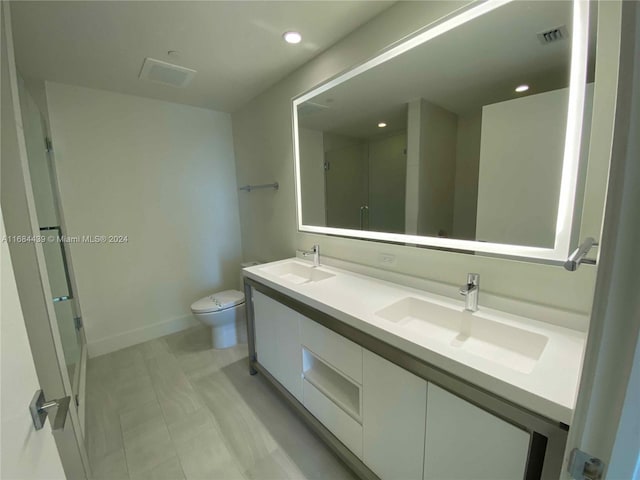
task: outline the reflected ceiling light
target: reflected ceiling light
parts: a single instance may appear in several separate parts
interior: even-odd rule
[[[530,89],[529,85],[523,84],[518,86],[515,89],[516,92],[521,93],[526,91]]]
[[[379,122],[377,126],[380,128],[383,128],[387,126],[387,124],[383,122]]]
[[[293,31],[288,31],[283,34],[283,39],[288,43],[293,44],[297,44],[301,42],[302,38],[301,34],[299,32]]]

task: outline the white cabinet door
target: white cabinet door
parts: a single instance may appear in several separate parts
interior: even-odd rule
[[[364,463],[383,480],[400,479],[406,480],[423,478],[425,423],[427,396],[427,382],[371,352],[364,350],[363,357],[363,437]]]
[[[274,307],[274,302],[264,295],[254,289],[252,292],[255,323],[255,344],[258,362],[270,372],[275,375],[277,368],[277,324],[278,318],[276,309]]]
[[[426,431],[424,480],[523,480],[525,471],[530,437],[528,433],[454,395],[430,383],[428,385]]]
[[[291,393],[302,402],[302,356],[300,343],[299,322],[301,315],[259,292],[253,289],[253,303],[255,323],[255,332],[256,350],[258,362],[263,366]]]

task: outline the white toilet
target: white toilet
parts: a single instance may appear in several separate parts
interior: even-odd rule
[[[191,305],[191,310],[197,320],[211,328],[213,348],[218,349],[228,348],[240,343],[246,343],[246,325],[244,292],[236,290],[227,290],[217,292],[198,300]],[[257,265],[259,262],[247,262],[241,264],[242,268]]]

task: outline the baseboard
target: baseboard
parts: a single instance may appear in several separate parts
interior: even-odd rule
[[[181,317],[164,322],[134,329],[117,335],[101,339],[87,344],[90,358],[96,357],[163,336],[196,326],[201,324],[191,315]]]

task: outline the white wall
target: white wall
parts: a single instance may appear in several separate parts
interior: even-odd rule
[[[571,274],[560,267],[473,255],[342,238],[298,233],[295,216],[291,114],[291,98],[345,69],[366,59],[393,42],[465,4],[467,2],[400,2],[345,38],[233,114],[233,125],[238,183],[277,179],[282,187],[278,193],[258,202],[248,196],[240,197],[240,207],[244,257],[271,260],[293,256],[295,249],[319,243],[323,254],[361,264],[374,266],[451,284],[452,295],[456,295],[454,285],[461,285],[470,271],[481,273],[483,291],[532,302],[583,312],[589,311],[593,292],[595,269],[586,265]],[[395,265],[381,264],[380,253],[395,254]]]
[[[228,114],[155,100],[47,82],[46,91],[62,207],[69,235],[127,235],[129,242],[118,244],[72,244],[71,249],[90,355],[97,355],[195,324],[188,308],[193,301],[216,290],[237,288],[241,246],[239,231],[238,202],[230,119]]]

